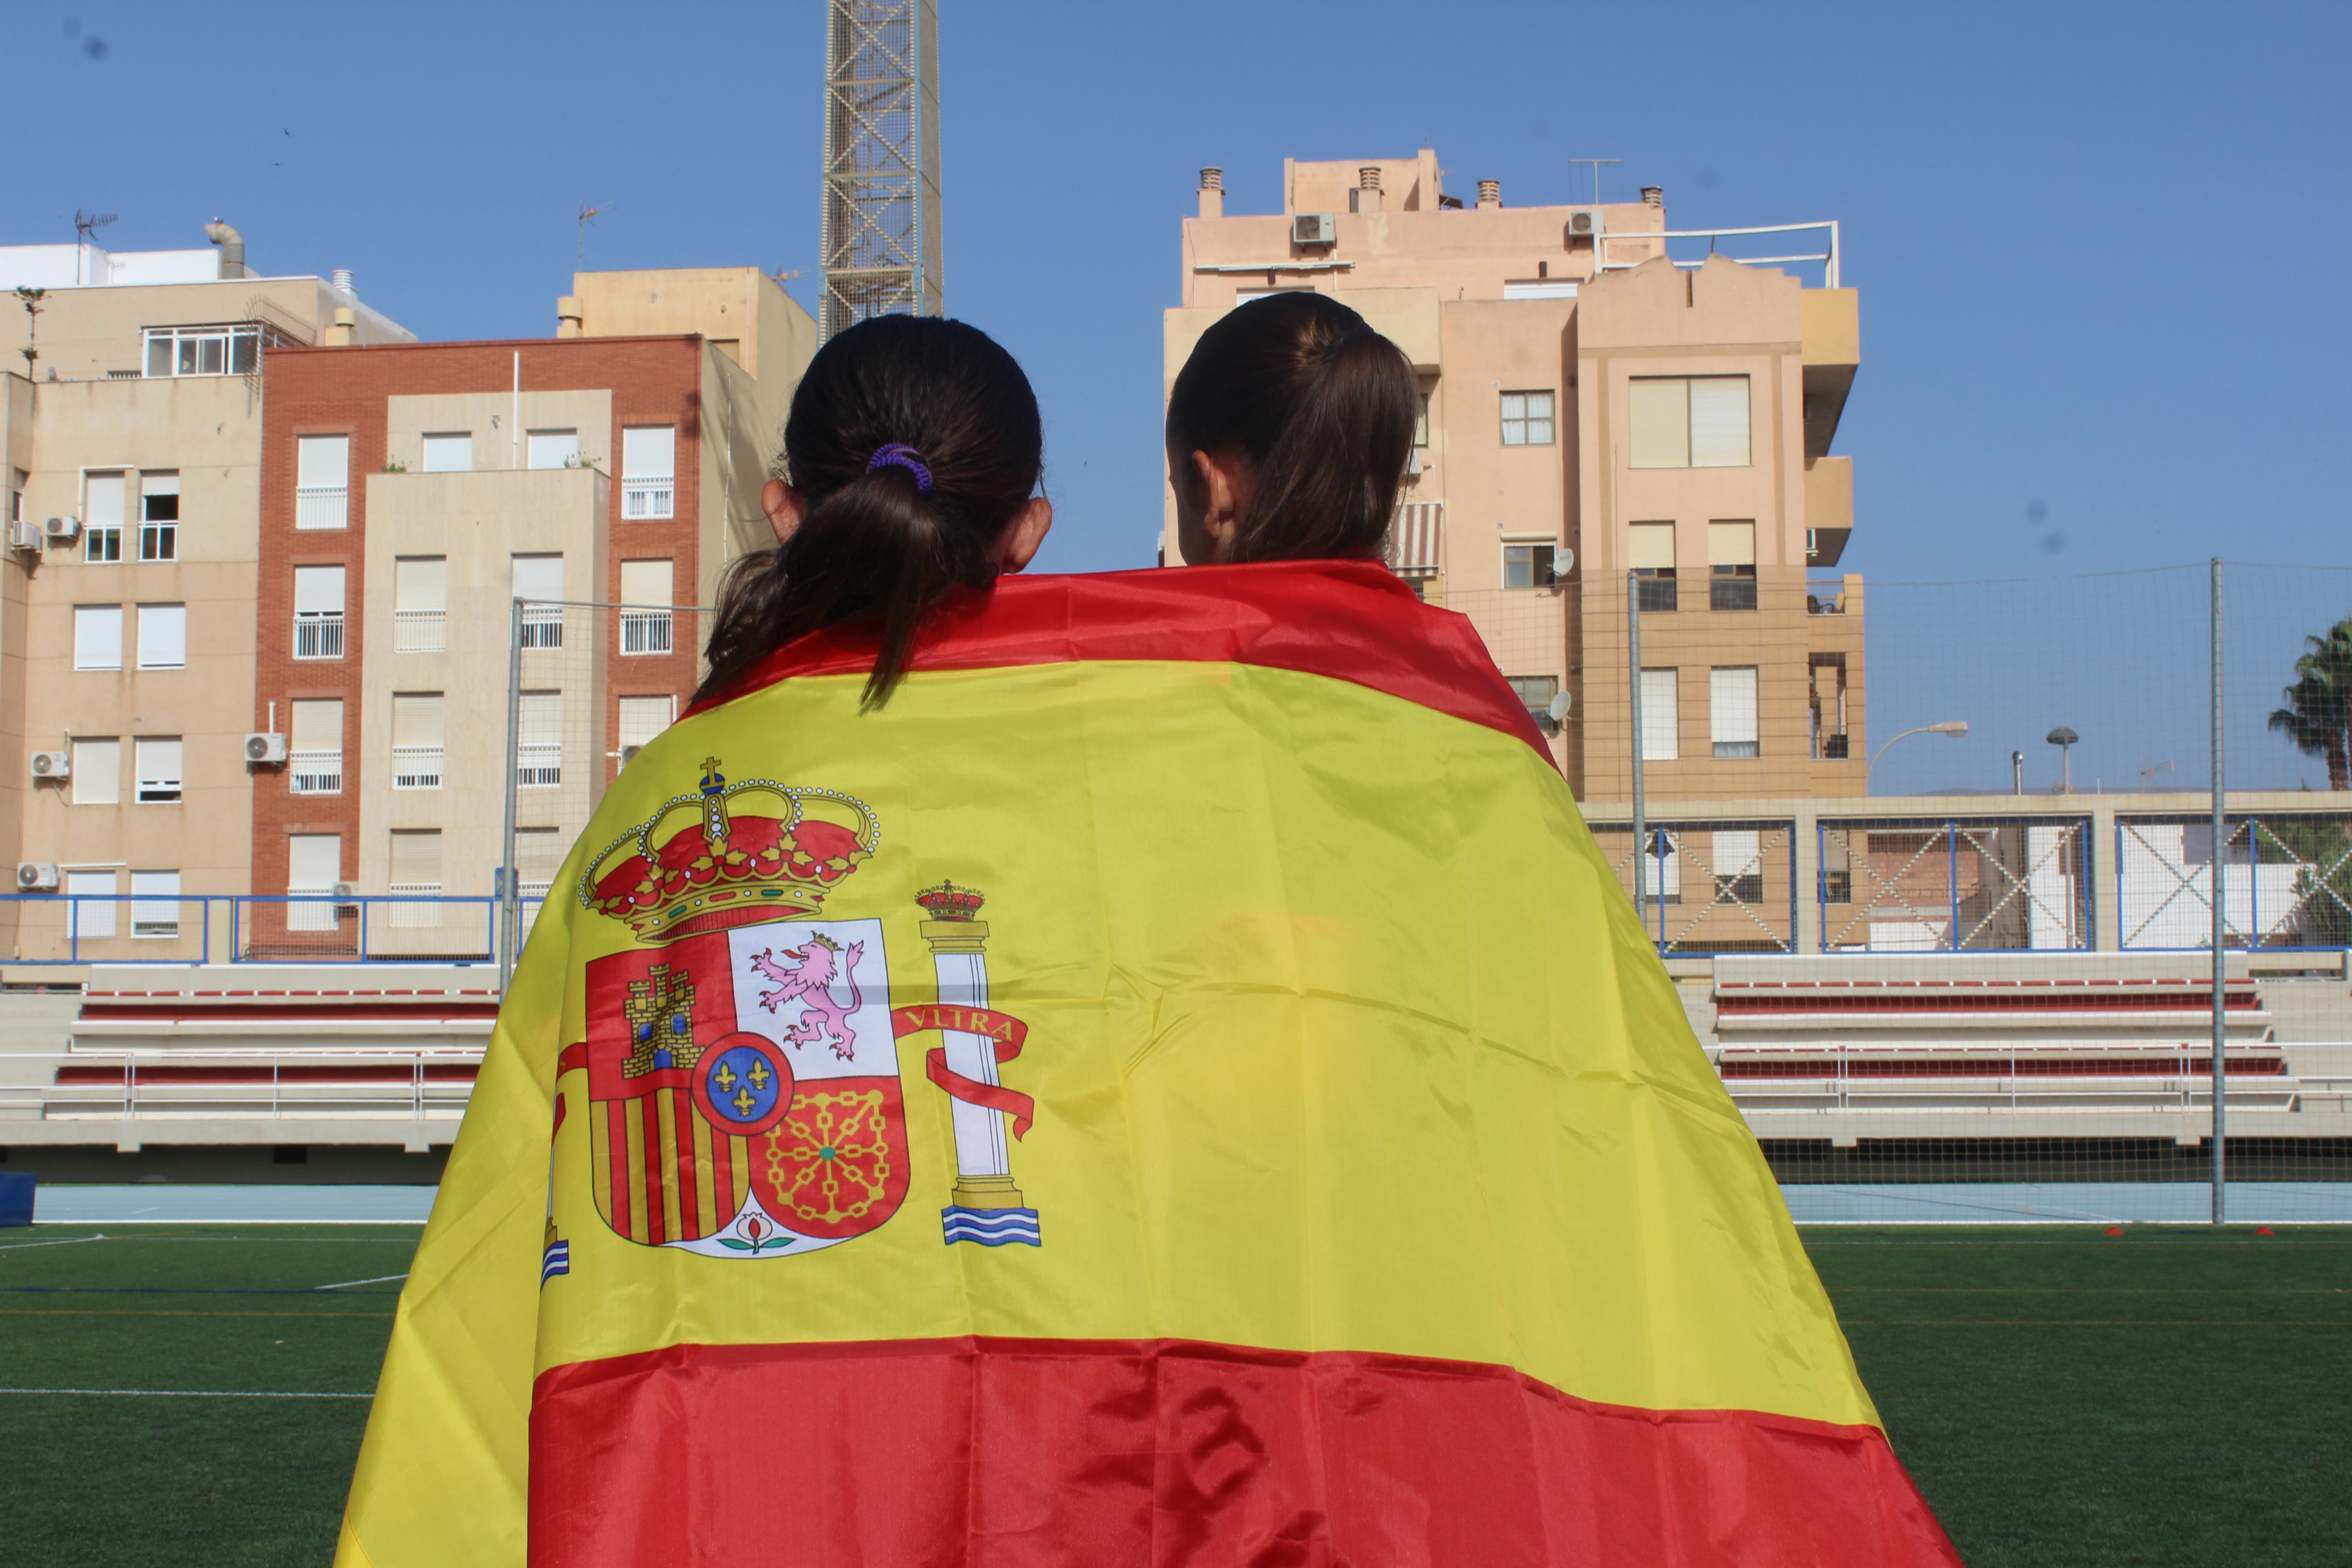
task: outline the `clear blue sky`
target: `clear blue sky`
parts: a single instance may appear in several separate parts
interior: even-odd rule
[[[947,300],[1021,357],[1044,399],[1060,522],[1043,565],[1072,571],[1148,563],[1159,520],[1160,310],[1177,300],[1177,231],[1202,163],[1224,166],[1233,211],[1278,209],[1280,160],[1438,153],[1454,191],[1495,176],[1511,202],[1564,201],[1578,188],[1565,158],[1615,155],[1604,196],[1662,184],[1677,227],[1842,219],[1848,281],[1862,289],[1864,362],[1838,444],[1857,459],[1857,532],[1847,563],[1883,581],[2011,577],[2231,558],[2352,565],[2342,468],[2352,408],[2345,279],[2352,8],[2337,4],[1968,5],[1349,4],[1123,5],[942,0]],[[76,206],[122,215],[102,241],[121,249],[194,247],[215,214],[240,226],[262,271],[357,270],[364,297],[427,339],[545,334],[572,265],[578,206],[609,208],[588,237],[590,267],[814,266],[822,16],[815,0],[746,5],[66,5],[13,0],[0,16],[16,129],[0,171],[0,244],[70,240]]]

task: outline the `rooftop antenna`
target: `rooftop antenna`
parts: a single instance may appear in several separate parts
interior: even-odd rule
[[[77,209],[75,224],[80,245],[94,245],[94,234],[97,229],[119,222],[119,214],[98,215],[86,210]],[[77,284],[82,282],[82,255],[79,245],[77,250]]]
[[[1593,205],[1601,205],[1601,165],[1607,163],[1622,163],[1624,160],[1617,158],[1571,158],[1564,161],[1571,164],[1589,164],[1592,166],[1593,189]]]
[[[583,204],[578,210],[578,237],[575,258],[575,268],[584,268],[584,229],[590,226],[599,215],[615,209],[616,204],[607,203],[600,205]]]
[[[821,339],[872,316],[891,313],[936,315],[943,313],[936,0],[827,0],[818,323]]]

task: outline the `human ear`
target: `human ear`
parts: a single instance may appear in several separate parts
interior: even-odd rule
[[[763,485],[760,497],[761,507],[769,520],[780,545],[789,541],[808,513],[808,503],[801,493],[780,479],[771,479]]]
[[[1002,572],[1019,573],[1030,563],[1050,530],[1054,517],[1051,500],[1041,496],[1031,499],[1015,515],[997,539],[989,554],[992,561]]]
[[[1199,526],[1209,545],[1212,561],[1221,563],[1230,560],[1236,541],[1240,512],[1247,499],[1248,478],[1228,450],[1217,455],[1196,449],[1192,455],[1192,463],[1199,486],[1198,493],[1203,502],[1199,514]]]

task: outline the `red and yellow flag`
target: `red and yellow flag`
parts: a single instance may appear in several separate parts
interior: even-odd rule
[[[1958,1561],[1892,1454],[1768,1170],[1523,708],[1461,618],[1424,607],[1378,566],[1317,563],[1019,580],[950,604],[887,708],[858,711],[870,647],[826,633],[785,648],[733,700],[690,713],[646,749],[609,792],[532,933],[406,1289],[347,1512],[340,1563],[382,1568],[687,1564],[1949,1564]]]

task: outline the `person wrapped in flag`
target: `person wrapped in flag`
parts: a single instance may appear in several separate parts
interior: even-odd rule
[[[883,317],[830,339],[798,389],[768,508],[781,543],[730,577],[701,696],[611,787],[530,939],[403,1300],[340,1543],[344,1565],[495,1564],[1953,1563],[1951,1550],[1893,1456],[1770,1178],[1523,706],[1463,619],[1423,605],[1376,560],[1410,441],[1414,384],[1395,349],[1328,299],[1278,294],[1213,328],[1171,398],[1171,471],[1190,570],[1016,578],[1050,526],[1034,401],[1012,359],[971,327]]]

